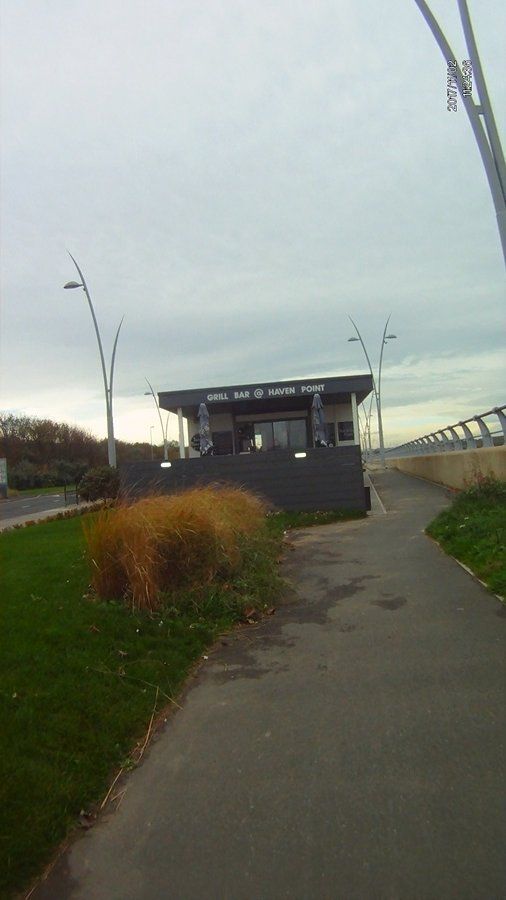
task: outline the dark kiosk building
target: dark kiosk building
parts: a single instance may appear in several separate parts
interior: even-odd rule
[[[143,494],[153,488],[170,492],[199,484],[222,482],[238,484],[262,494],[275,507],[290,510],[320,510],[340,508],[367,509],[367,501],[363,475],[358,422],[358,406],[372,391],[372,379],[369,374],[328,378],[206,388],[159,393],[159,407],[177,414],[179,423],[180,459],[169,463],[151,462],[133,463],[121,467],[122,489],[132,494]],[[200,404],[205,404],[209,415],[209,436],[213,445],[213,455],[202,456],[198,450],[202,423],[198,416]],[[324,439],[315,446],[313,422],[313,404],[316,393],[323,403]],[[188,427],[189,458],[185,458],[184,420]]]

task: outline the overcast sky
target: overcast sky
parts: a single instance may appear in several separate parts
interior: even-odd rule
[[[115,372],[115,426],[117,438],[149,441],[149,425],[158,425],[153,400],[144,396],[146,375],[158,391],[368,371],[359,343],[346,343],[352,331],[347,315],[356,319],[375,365],[386,316],[398,338],[386,347],[383,395],[385,443],[397,443],[505,402],[505,313],[504,270],[493,205],[479,154],[461,100],[456,114],[446,110],[446,66],[414,0],[276,0],[3,0],[2,256],[2,408],[76,423],[106,435],[103,386],[92,320],[82,291],[62,291],[62,284],[77,276],[67,250],[78,259],[90,288],[108,357],[120,317],[125,314]],[[468,0],[499,129],[504,136],[506,117],[506,4],[501,0]],[[459,61],[468,57],[455,0],[431,0]]]

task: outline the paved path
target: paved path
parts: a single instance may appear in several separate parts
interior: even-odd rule
[[[444,490],[389,470],[373,477],[388,510],[386,517],[295,532],[285,569],[299,596],[258,627],[246,630],[213,653],[139,769],[130,775],[121,807],[76,842],[35,897],[39,900],[268,900],[272,898],[360,900],[495,900],[506,897],[505,819],[501,801],[504,780],[505,618],[500,604],[421,533],[424,525],[448,502]]]
[[[67,504],[63,493],[45,494],[27,497],[19,497],[2,500],[0,504],[0,531],[13,526],[28,521],[36,521],[75,506],[71,501],[75,499],[75,492],[69,493]]]

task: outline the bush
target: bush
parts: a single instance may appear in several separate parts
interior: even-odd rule
[[[229,577],[240,570],[245,543],[249,537],[265,529],[265,503],[252,494],[235,487],[206,486],[192,489],[170,496],[153,496],[128,506],[105,510],[85,524],[85,534],[92,575],[92,586],[102,599],[128,598],[134,608],[154,610],[160,606],[162,592],[209,582],[216,576]]]
[[[83,461],[72,462],[62,459],[56,460],[50,464],[40,465],[23,458],[18,464],[8,467],[8,481],[11,488],[19,490],[57,486],[76,483],[83,475],[87,467]]]
[[[80,482],[78,488],[78,492],[81,498],[85,500],[94,501],[101,499],[113,499],[117,497],[119,489],[119,478],[117,470],[109,466],[100,466],[89,470],[83,477]]]
[[[27,460],[23,459],[16,465],[8,468],[8,482],[10,487],[17,490],[22,490],[45,486],[43,474],[39,470],[37,466]]]
[[[485,500],[502,504],[506,502],[506,481],[501,481],[490,475],[482,475],[478,473],[474,482],[463,491],[459,495],[457,499],[462,503],[468,500]]]
[[[88,467],[86,463],[82,461],[70,461],[63,459],[56,460],[51,468],[52,483],[59,486],[65,484],[69,485],[78,483],[87,471]]]

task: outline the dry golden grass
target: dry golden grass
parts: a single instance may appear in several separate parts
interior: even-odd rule
[[[264,527],[266,506],[260,498],[239,488],[219,485],[207,485],[168,496],[152,496],[132,504],[101,512],[85,525],[85,536],[92,574],[92,586],[102,599],[128,598],[135,609],[154,610],[160,605],[160,593],[182,586],[206,583],[218,574],[225,576],[239,570],[241,563],[241,548],[245,538]]]

